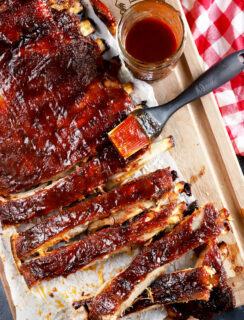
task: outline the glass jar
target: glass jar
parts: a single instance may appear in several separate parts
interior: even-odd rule
[[[116,36],[120,51],[120,54],[126,65],[129,68],[136,78],[151,81],[166,77],[175,66],[183,52],[185,40],[185,28],[180,12],[175,9],[170,5],[161,0],[144,0],[132,5],[123,15],[118,25]],[[159,19],[171,29],[174,34],[176,41],[176,51],[169,57],[161,61],[155,62],[154,63],[144,62],[135,58],[127,52],[125,44],[128,33],[135,23],[146,18],[152,18]]]

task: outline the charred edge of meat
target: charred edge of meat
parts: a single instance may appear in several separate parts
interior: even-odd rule
[[[105,69],[109,70],[109,73],[113,76],[117,76],[121,67],[121,61],[119,57],[118,56],[114,56],[111,60],[104,60],[104,65]]]
[[[191,188],[191,184],[187,183],[185,183],[184,188],[184,192],[185,192],[187,196],[191,196],[192,195]]]
[[[181,320],[185,320],[189,319],[190,315],[200,320],[211,320],[215,315],[226,312],[232,310],[235,306],[235,301],[233,293],[231,288],[227,287],[223,288],[215,287],[211,292],[209,301],[204,301],[202,300],[189,302],[184,304],[182,303],[178,304],[166,305],[165,308],[169,316],[173,319]]]
[[[195,210],[199,209],[199,205],[197,200],[194,201],[188,205],[188,209],[185,211],[184,216],[187,216],[192,214]]]
[[[201,267],[179,271],[174,273],[166,274],[159,277],[146,289],[143,292],[134,302],[132,306],[127,309],[124,314],[125,315],[148,310],[156,307],[171,303],[183,303],[193,300],[202,300],[206,301],[210,298],[211,283],[210,285],[211,278],[215,272],[212,268],[205,266]]]
[[[178,175],[177,171],[173,170],[171,172],[173,179],[174,182],[178,177]]]
[[[210,294],[210,299],[207,301],[192,301],[186,304],[178,303],[166,306],[166,309],[169,315],[170,316],[175,319],[186,320],[191,316],[196,317],[201,320],[208,320],[212,319],[215,315],[220,313],[229,311],[235,307],[235,299],[232,290],[227,283],[227,277],[226,272],[223,265],[223,261],[225,260],[229,253],[227,244],[225,242],[221,242],[217,245],[215,241],[210,241],[209,243],[198,248],[195,251],[199,257],[197,264],[207,265],[215,269],[216,273],[214,277],[213,282],[214,287]]]

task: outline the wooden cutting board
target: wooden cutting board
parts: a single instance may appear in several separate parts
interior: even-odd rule
[[[181,110],[177,111],[168,122],[163,132],[163,136],[173,135],[177,146],[170,152],[186,180],[192,183],[193,194],[198,200],[200,205],[210,201],[215,203],[218,208],[226,207],[231,213],[234,220],[231,223],[233,233],[230,233],[225,241],[229,243],[235,250],[235,256],[232,257],[235,263],[244,267],[244,179],[235,154],[227,133],[216,101],[213,94],[208,95],[190,104]],[[196,48],[195,44],[183,13],[179,0],[168,0],[169,3],[182,12],[187,31],[187,37],[185,50],[175,70],[165,79],[152,83],[159,104],[169,101],[177,95],[204,71],[204,66]],[[229,280],[231,285],[234,283],[233,287],[238,305],[244,304],[244,276],[239,274],[241,269],[239,268],[235,278]],[[104,0],[104,2],[119,19],[124,10],[137,1],[133,0]],[[2,262],[0,260],[0,274],[14,318],[15,318],[15,308],[12,301],[10,291],[3,270]]]

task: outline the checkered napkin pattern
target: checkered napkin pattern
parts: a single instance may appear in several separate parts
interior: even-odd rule
[[[211,66],[222,58],[236,50],[244,49],[244,0],[181,0],[186,16],[199,52],[207,67]],[[215,91],[215,96],[217,101],[227,130],[236,153],[244,156],[244,71],[241,74]]]

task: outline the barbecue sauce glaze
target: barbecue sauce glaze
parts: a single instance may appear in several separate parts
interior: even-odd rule
[[[79,29],[79,19],[74,15],[70,15],[66,12],[54,10],[48,6],[47,1],[41,0],[8,0],[9,6],[0,9],[0,194],[6,196],[10,193],[18,191],[48,180],[59,173],[66,170],[79,161],[85,161],[99,152],[108,142],[107,133],[123,120],[135,108],[132,99],[123,89],[117,79],[117,73],[113,74],[114,66],[104,61],[95,43],[90,39],[81,35]]]
[[[155,18],[146,18],[135,23],[131,28],[128,33],[125,44],[127,52],[135,58],[144,62],[152,63],[161,61],[166,59],[172,55],[177,49],[177,44],[175,36],[173,32],[169,26],[160,20]]]

